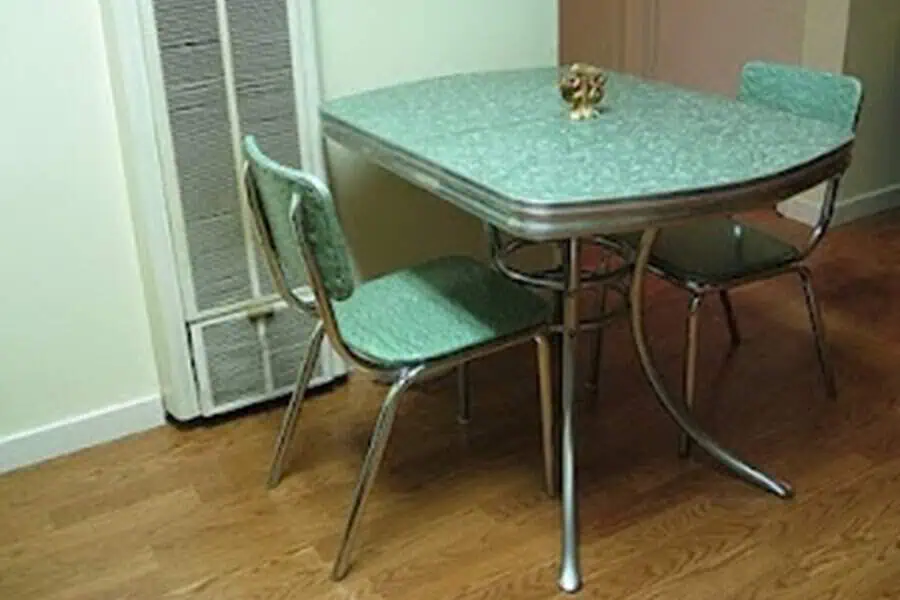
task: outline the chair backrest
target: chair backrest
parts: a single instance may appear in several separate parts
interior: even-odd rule
[[[743,66],[737,98],[743,102],[759,104],[799,116],[829,122],[851,131],[855,130],[862,101],[863,91],[861,82],[853,76],[810,69],[800,66],[758,61],[752,61]]]
[[[345,300],[354,293],[355,279],[344,236],[330,192],[323,182],[311,174],[286,167],[274,161],[262,152],[253,136],[246,136],[242,142],[242,152],[245,159],[244,181],[257,232],[275,282],[282,296],[294,303],[299,302],[292,290],[308,281],[316,297],[318,312],[325,322],[327,328],[337,333],[331,302]]]
[[[853,76],[811,69],[799,66],[760,61],[750,61],[742,69],[737,99],[743,102],[757,104],[803,117],[831,123],[850,132],[856,132],[863,101],[863,86],[859,79]],[[801,250],[802,256],[808,255],[818,244],[828,229],[834,213],[842,173],[831,179],[828,183],[818,218],[806,248]]]

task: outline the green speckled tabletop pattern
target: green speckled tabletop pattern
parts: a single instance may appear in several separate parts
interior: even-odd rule
[[[335,99],[321,107],[327,133],[329,122],[360,131],[400,153],[440,169],[463,181],[473,183],[507,202],[551,209],[560,206],[607,204],[675,194],[734,185],[774,176],[841,149],[854,139],[851,130],[828,122],[805,119],[765,107],[611,72],[599,116],[585,121],[571,121],[556,86],[559,70],[555,67],[454,75],[393,86]]]

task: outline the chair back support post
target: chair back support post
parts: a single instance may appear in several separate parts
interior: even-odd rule
[[[863,90],[861,82],[854,76],[815,70],[798,66],[759,61],[752,61],[745,64],[742,70],[738,99],[742,101],[766,106],[802,117],[833,123],[855,133],[859,122],[863,100]],[[830,227],[833,218],[840,185],[844,171],[829,180],[816,222],[805,247],[800,253],[803,258],[809,255],[820,242]]]
[[[287,281],[283,266],[280,262],[272,233],[262,209],[260,202],[259,193],[248,162],[243,165],[242,179],[254,227],[255,236],[260,247],[277,292],[282,299],[289,305],[306,313],[318,317],[318,311],[314,303],[304,302],[293,293]]]
[[[311,245],[309,237],[318,236],[317,242],[321,245],[333,244],[334,240],[327,239],[330,234],[342,235],[333,212],[333,199],[326,185],[312,174],[284,167],[265,156],[252,136],[246,136],[241,147],[245,156],[244,177],[248,200],[264,254],[279,293],[287,301],[303,310],[312,311],[321,320],[327,336],[338,353],[348,361],[368,368],[379,369],[352,351],[342,337],[332,302],[335,295],[339,301],[348,298],[353,292],[354,284],[347,273],[337,273],[344,280],[334,281],[329,287],[320,265],[320,256]],[[315,299],[314,305],[309,305],[298,299],[291,289],[287,260],[287,253],[292,253],[296,258],[294,270],[303,269]],[[311,232],[312,224],[305,220],[304,202],[313,202],[325,216],[328,226],[319,231]],[[349,269],[349,258],[345,255],[336,257],[338,271]],[[276,219],[281,219],[281,248],[274,232]],[[330,250],[343,253],[343,239]],[[260,185],[260,173],[267,178],[268,185]]]
[[[840,187],[846,170],[829,180],[818,217],[805,247],[801,252],[801,258],[805,259],[818,245],[830,227],[833,219]],[[851,129],[856,133],[858,127],[864,96],[861,89]]]

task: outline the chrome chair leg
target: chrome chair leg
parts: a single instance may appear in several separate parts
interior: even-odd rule
[[[728,290],[721,290],[719,293],[719,297],[724,310],[731,339],[732,346],[738,346],[741,342],[741,337],[736,317]]]
[[[683,400],[688,410],[692,411],[696,388],[696,366],[698,347],[699,309],[703,300],[703,295],[692,294],[689,304],[686,328],[686,341],[684,361],[683,384]],[[691,438],[682,430],[679,436],[678,452],[680,457],[685,458],[689,456],[691,449]]]
[[[469,391],[468,376],[468,363],[462,363],[457,368],[458,406],[457,420],[459,424],[465,425],[469,423],[471,416],[471,403]]]
[[[546,335],[540,335],[535,338],[538,359],[542,436],[545,484],[547,493],[551,498],[557,496],[556,456],[554,438],[554,423],[553,378],[550,341]]]
[[[338,581],[344,578],[349,571],[352,553],[362,511],[377,474],[399,405],[399,399],[402,394],[424,371],[424,365],[404,372],[392,386],[383,403],[370,440],[369,446],[354,493],[344,531],[332,572],[332,579]]]
[[[815,343],[819,365],[828,397],[833,400],[837,398],[837,391],[834,371],[831,363],[826,344],[824,324],[820,307],[813,289],[810,270],[804,266],[799,266],[796,271],[801,281],[803,289]]]
[[[321,320],[312,333],[291,398],[284,414],[270,467],[267,485],[269,489],[276,487],[282,478],[285,457],[293,439],[300,410],[310,380],[319,356],[325,331]]]

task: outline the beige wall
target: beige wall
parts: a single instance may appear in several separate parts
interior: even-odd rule
[[[4,81],[0,102],[0,178],[3,182],[3,215],[0,221],[0,279],[5,287],[0,306],[0,442],[4,436],[116,404],[159,394],[119,148],[97,0],[31,0],[0,2],[0,81]]]
[[[900,183],[900,0],[853,0],[850,8],[844,65],[845,71],[861,77],[865,86],[865,99],[854,156],[854,163],[845,180],[844,195],[849,196],[880,190]]]
[[[900,1],[888,0],[560,0],[561,59],[584,55],[601,62],[634,63],[621,52],[644,52],[642,74],[689,87],[730,95],[736,90],[741,65],[749,59],[768,59],[858,75],[865,85],[866,98],[852,165],[846,176],[839,201],[838,222],[900,204],[900,136],[896,135],[900,122]],[[784,213],[809,223],[816,218],[824,187],[820,187],[780,206]],[[626,2],[630,10],[637,12],[644,25],[628,34],[644,38],[635,45],[611,29],[624,29],[616,19]],[[624,49],[617,52],[600,43],[599,39],[618,41]]]
[[[461,71],[552,65],[557,61],[558,43],[557,4],[549,0],[392,0],[388,2],[349,0],[329,0],[317,3],[320,48],[325,96],[333,97],[390,84]],[[330,143],[328,153],[335,196],[357,261],[365,277],[424,258],[450,252],[483,255],[485,246],[480,223],[461,211]]]
[[[559,59],[561,64],[568,64],[574,62],[586,62],[614,70],[621,70],[624,64],[626,38],[624,25],[627,0],[559,0]]]
[[[657,33],[653,74],[656,78],[689,87],[733,96],[737,88],[741,65],[751,59],[799,62],[802,55],[806,10],[806,2],[802,0],[665,0],[658,2]]]

